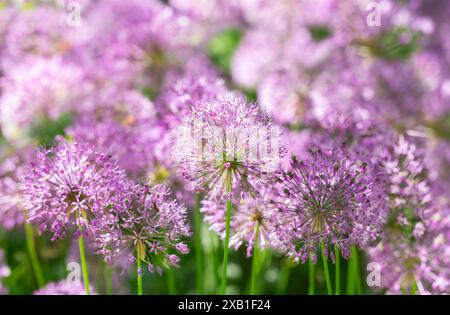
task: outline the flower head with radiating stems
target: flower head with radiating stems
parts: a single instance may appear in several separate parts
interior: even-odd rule
[[[45,287],[34,292],[33,291],[33,295],[86,295],[86,292],[82,282],[76,281],[60,280],[62,281],[48,283]],[[92,288],[91,290],[91,294],[95,294]]]
[[[180,260],[177,254],[186,254],[190,251],[181,238],[190,235],[190,229],[187,220],[187,213],[185,207],[172,200],[170,190],[164,186],[156,186],[138,185],[130,184],[128,191],[121,196],[122,200],[118,203],[118,209],[110,214],[114,219],[105,221],[99,225],[95,243],[99,253],[103,254],[107,263],[115,261],[124,255],[129,255],[127,264],[134,264],[138,259],[147,264],[148,270],[152,273],[155,269],[162,274],[162,267],[178,266]],[[143,270],[139,270],[140,275]]]
[[[42,149],[36,152],[35,160],[28,167],[24,175],[24,183],[22,187],[25,208],[30,222],[40,224],[40,232],[47,230],[53,233],[53,239],[61,238],[66,235],[66,230],[72,228],[76,230],[82,229],[87,232],[100,220],[104,220],[104,214],[115,206],[119,191],[123,188],[124,174],[107,155],[95,151],[93,146],[82,143],[60,140],[56,147],[49,149]]]
[[[232,191],[255,191],[254,186],[256,182],[264,182],[269,178],[269,174],[277,169],[280,159],[285,153],[285,147],[283,142],[281,129],[260,113],[256,104],[248,104],[244,95],[229,92],[222,94],[201,104],[198,109],[192,111],[185,119],[184,123],[176,132],[176,141],[173,152],[173,158],[179,162],[179,172],[182,176],[195,183],[195,190],[209,189],[210,196],[222,196],[227,195]]]
[[[255,196],[248,193],[244,193],[234,199],[233,204],[234,207],[231,215],[230,234],[230,241],[229,246],[237,249],[243,244],[247,244],[247,257],[252,255],[255,243],[260,248],[268,248],[272,246],[273,220],[273,215],[274,207],[273,203],[274,193],[273,189],[269,186],[257,185],[256,188],[259,193]],[[204,215],[205,221],[209,224],[211,229],[217,232],[222,239],[225,237],[226,221],[226,210],[224,201],[217,198],[212,200],[203,200],[201,211]]]
[[[385,186],[385,176],[380,165],[373,165],[362,160],[353,159],[336,149],[323,151],[319,149],[311,149],[311,158],[301,161],[294,157],[289,171],[284,172],[279,181],[282,186],[281,193],[277,199],[278,212],[274,233],[277,242],[294,260],[305,262],[309,256],[316,260],[316,252],[319,246],[323,242],[325,249],[325,255],[328,255],[328,247],[338,246],[344,258],[349,256],[349,247],[354,244],[363,246],[376,238],[385,219],[387,210]],[[334,252],[331,250],[331,257],[334,261]]]

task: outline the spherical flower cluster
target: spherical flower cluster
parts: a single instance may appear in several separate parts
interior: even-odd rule
[[[57,147],[48,150],[44,149],[37,152],[35,159],[28,167],[24,175],[24,183],[22,189],[25,207],[29,221],[38,224],[40,232],[49,231],[53,233],[52,239],[63,238],[68,230],[74,229],[78,231],[90,231],[95,224],[105,213],[109,208],[114,208],[122,185],[124,174],[106,154],[96,152],[93,146],[82,143],[61,140]]]
[[[400,222],[393,222],[383,235],[379,244],[369,250],[370,261],[379,264],[381,273],[381,287],[386,288],[389,294],[441,294],[450,292],[450,254],[449,243],[450,239],[449,228],[449,216],[448,207],[443,210],[439,208],[429,220],[422,221],[411,214]]]
[[[363,160],[352,159],[337,150],[331,151],[323,151],[319,149],[312,149],[310,158],[300,161],[294,157],[290,169],[282,174],[279,180],[282,188],[276,204],[278,208],[277,221],[275,229],[275,234],[281,247],[295,260],[305,262],[309,256],[316,260],[316,252],[322,243],[325,248],[325,254],[328,255],[328,248],[336,246],[340,249],[343,257],[349,257],[349,247],[356,244],[362,246],[366,245],[377,237],[384,222],[387,211],[385,192],[385,176],[382,169],[377,165],[372,165]],[[331,250],[331,256],[334,261],[334,254]]]
[[[281,158],[285,153],[285,145],[283,141],[282,130],[259,112],[256,105],[248,105],[244,96],[234,93],[226,93],[202,103],[201,107],[192,111],[186,118],[182,126],[177,131],[177,137],[172,156],[179,163],[179,173],[187,179],[195,183],[195,190],[209,189],[210,196],[226,196],[232,191],[236,193],[241,190],[253,192],[255,182],[262,182],[268,179],[271,172],[276,171]]]
[[[23,224],[25,219],[25,215],[23,207],[22,193],[20,190],[20,185],[24,171],[25,164],[29,162],[32,151],[31,147],[29,147],[16,151],[11,155],[7,155],[0,165],[0,226],[8,230],[12,229],[17,226]]]
[[[150,187],[145,185],[133,185],[121,196],[121,200],[117,204],[116,210],[109,213],[110,219],[102,221],[98,227],[96,234],[95,245],[99,253],[104,255],[106,262],[110,263],[116,261],[121,257],[128,255],[127,264],[134,264],[138,259],[146,264],[150,272],[154,272],[155,268],[161,275],[163,267],[178,266],[180,259],[177,254],[188,254],[189,248],[183,243],[182,238],[190,235],[186,209],[170,197],[171,192],[167,187],[161,186]],[[138,270],[138,274],[142,274],[142,270]]]

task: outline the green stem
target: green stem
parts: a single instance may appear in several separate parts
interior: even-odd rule
[[[254,295],[255,293],[256,285],[256,281],[258,270],[257,271],[258,257],[259,252],[258,247],[258,243],[260,226],[259,221],[256,226],[255,236],[254,240],[253,249],[253,258],[252,263],[251,280],[250,295]]]
[[[356,292],[358,295],[362,294],[361,279],[360,274],[360,270],[358,258],[358,253],[356,247],[353,246],[351,249],[351,255],[353,262],[354,280],[356,284]]]
[[[277,294],[286,294],[286,290],[289,280],[289,276],[291,267],[290,266],[288,261],[283,261],[281,269],[279,279],[278,281],[276,290]]]
[[[108,295],[112,295],[112,268],[105,264],[105,278],[106,294]]]
[[[354,265],[352,257],[350,257],[347,264],[348,268],[347,269],[347,295],[354,295],[355,293],[355,284],[354,273],[354,269],[353,265]]]
[[[331,295],[332,293],[330,277],[328,266],[328,262],[326,257],[325,254],[324,242],[322,239],[321,244],[321,252],[323,261],[323,265],[325,276],[327,292],[328,295]]]
[[[136,271],[137,279],[137,293],[138,295],[142,295],[143,294],[142,281],[141,259],[141,256],[140,251],[141,253],[140,243],[138,243],[136,248],[137,258],[137,267]]]
[[[308,274],[309,278],[308,287],[308,294],[310,295],[314,295],[315,289],[315,265],[311,256],[308,260]]]
[[[85,251],[83,233],[82,228],[83,227],[79,226],[80,234],[78,241],[80,257],[84,283],[85,289],[87,295],[90,295],[90,287],[88,270],[86,256]]]
[[[218,254],[218,250],[217,246],[219,242],[218,237],[216,234],[210,231],[209,233],[210,241],[210,245],[211,247],[209,253],[210,260],[212,264],[213,274],[214,285],[213,286],[213,293],[215,294],[220,281],[219,278],[219,273],[218,258],[217,260]]]
[[[335,294],[338,295],[340,294],[340,254],[339,249],[337,245],[335,245],[335,286]]]
[[[32,266],[36,279],[39,288],[43,287],[45,283],[44,277],[42,271],[38,257],[34,238],[33,227],[29,223],[25,223],[25,227],[27,246]]]
[[[195,193],[194,197],[195,201],[194,210],[194,237],[195,249],[196,271],[196,278],[197,294],[204,294],[203,277],[202,255],[201,246],[201,230],[200,207],[200,193]]]
[[[226,206],[226,228],[225,241],[224,248],[222,277],[221,282],[221,294],[225,294],[227,278],[227,273],[228,255],[230,232],[231,211],[232,205],[232,201],[230,196],[230,200],[227,201]]]
[[[167,271],[168,281],[168,291],[170,295],[176,295],[176,289],[174,277],[173,270],[170,268],[169,267]]]

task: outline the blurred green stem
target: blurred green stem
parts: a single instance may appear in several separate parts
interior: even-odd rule
[[[137,288],[138,292],[137,293],[138,295],[142,295],[143,294],[142,283],[142,278],[141,259],[141,243],[138,242],[136,247],[137,261],[137,267],[136,271],[137,281]]]
[[[253,256],[252,263],[251,280],[250,295],[254,295],[255,294],[256,286],[256,281],[258,270],[257,272],[258,265],[257,267],[258,261],[259,251],[258,246],[259,234],[260,226],[259,221],[256,226],[256,228],[253,247]]]
[[[338,295],[340,294],[340,254],[338,246],[335,244],[335,285],[335,294]]]
[[[90,295],[90,287],[88,270],[84,244],[83,231],[81,225],[79,225],[79,229],[80,235],[78,239],[79,250],[81,263],[83,278],[85,289],[87,295]]]
[[[323,265],[325,277],[327,292],[328,295],[331,295],[332,293],[330,277],[327,258],[325,255],[324,241],[322,239],[321,244],[321,252],[323,261]]]
[[[201,246],[201,229],[200,206],[200,194],[195,192],[194,197],[195,201],[194,210],[194,237],[195,249],[196,271],[196,278],[197,294],[204,294],[203,277],[202,255]]]
[[[230,232],[231,210],[232,206],[231,195],[230,198],[227,202],[226,205],[226,231],[224,247],[224,251],[222,271],[221,288],[221,294],[225,294],[227,278],[227,273],[228,255]]]
[[[313,260],[311,256],[308,260],[308,273],[309,277],[308,290],[308,294],[310,295],[314,295],[315,289],[315,265]]]
[[[106,294],[108,295],[112,295],[112,268],[110,267],[105,263],[105,278]]]
[[[174,295],[177,294],[176,291],[175,281],[173,271],[171,268],[168,268],[167,272],[168,280],[168,291],[170,295]]]
[[[354,279],[356,286],[356,293],[360,295],[361,294],[362,294],[361,280],[360,273],[360,269],[359,265],[358,254],[357,250],[355,246],[354,245],[351,249],[351,260],[353,261],[353,265]]]
[[[282,265],[276,290],[277,294],[286,294],[286,290],[289,280],[289,276],[291,267],[290,266],[288,260],[283,260]]]
[[[350,257],[347,263],[347,291],[347,295],[354,295],[355,293],[355,284],[354,273],[354,269],[353,265],[354,265],[352,257]]]
[[[25,223],[25,227],[27,246],[29,255],[36,279],[39,288],[43,287],[45,283],[45,282],[40,264],[37,253],[36,248],[34,236],[33,227],[30,223]]]

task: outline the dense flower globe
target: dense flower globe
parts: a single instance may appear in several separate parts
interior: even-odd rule
[[[52,239],[63,238],[70,229],[90,231],[95,222],[102,218],[107,209],[115,206],[118,193],[122,187],[125,175],[107,155],[95,151],[93,146],[82,143],[60,140],[58,146],[49,150],[43,149],[36,152],[35,160],[29,165],[24,175],[24,183],[22,189],[25,207],[29,221],[40,225],[40,233],[47,230],[53,233]]]
[[[211,196],[223,196],[239,190],[254,192],[254,183],[268,180],[270,173],[276,171],[279,165],[281,157],[285,154],[285,146],[281,129],[260,113],[256,105],[248,105],[245,97],[236,93],[226,93],[204,102],[199,108],[192,111],[185,119],[183,125],[176,131],[176,141],[172,155],[174,159],[179,162],[179,174],[194,183],[196,190],[208,189]]]
[[[257,184],[256,188],[259,193],[257,197],[247,193],[233,199],[233,210],[231,215],[230,232],[230,239],[229,246],[237,250],[242,244],[247,244],[247,257],[252,255],[255,244],[260,248],[270,248],[272,245],[272,236],[274,225],[273,215],[274,209],[274,193],[273,189]],[[203,200],[201,211],[204,215],[204,219],[209,225],[211,229],[218,233],[221,238],[225,238],[226,218],[226,212],[225,201],[218,199],[214,200]]]
[[[2,94],[0,98],[0,122],[3,135],[10,141],[17,141],[27,136],[30,128],[41,120],[58,118],[61,114],[72,111],[75,103],[88,88],[88,84],[83,81],[83,73],[81,69],[75,65],[70,63],[66,63],[58,57],[48,59],[42,58],[33,58],[23,63],[18,65],[4,76],[1,81]]]
[[[33,151],[32,147],[26,147],[11,153],[6,153],[0,164],[0,226],[8,230],[12,229],[24,223],[25,219],[25,214],[23,206],[23,198],[22,193],[20,190],[21,180],[23,176],[25,165],[29,162]]]
[[[396,222],[392,222],[383,234],[382,238],[379,244],[369,250],[370,261],[378,263],[381,274],[381,287],[386,289],[389,294],[450,294],[450,250],[449,246],[450,236],[449,231],[450,225],[448,208],[441,208],[428,220],[423,221],[411,214]]]
[[[364,246],[377,237],[384,222],[387,211],[385,183],[385,174],[380,166],[371,164],[363,160],[354,159],[336,149],[323,151],[319,149],[312,149],[310,158],[300,161],[294,157],[291,164],[291,168],[280,176],[279,182],[282,186],[277,202],[278,212],[274,235],[281,246],[293,260],[305,262],[310,255],[315,261],[319,245],[324,244],[326,256],[329,249],[337,246],[341,251],[343,257],[349,257],[349,247],[354,244]],[[334,261],[334,254],[331,249],[331,256]]]
[[[8,266],[5,261],[4,254],[3,250],[0,250],[0,295],[7,294],[7,290],[2,285],[2,279],[9,276],[11,272],[9,267]]]
[[[62,280],[58,282],[52,282],[48,284],[43,288],[33,292],[33,295],[86,295],[86,291],[83,283],[79,281],[74,281]],[[91,294],[95,294],[95,293],[91,287]]]
[[[179,266],[180,259],[177,254],[187,254],[189,250],[186,244],[182,241],[182,237],[191,236],[185,207],[179,204],[171,198],[171,192],[167,187],[161,186],[150,187],[146,185],[136,185],[130,184],[128,190],[122,194],[121,199],[117,204],[117,209],[109,214],[111,219],[105,220],[97,227],[95,245],[99,253],[103,255],[108,263],[116,262],[128,255],[127,260],[127,265],[135,263],[139,259],[146,264],[150,273],[156,269],[160,275],[163,271],[162,267]],[[137,270],[140,275],[142,270]]]

